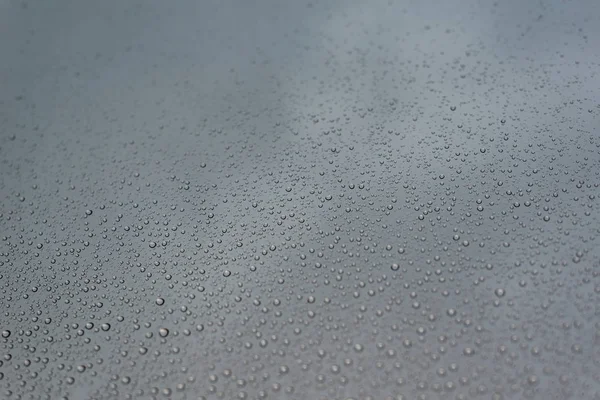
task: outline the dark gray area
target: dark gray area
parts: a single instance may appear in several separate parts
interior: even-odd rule
[[[288,399],[293,400],[600,399],[600,1],[566,1],[416,0],[412,1],[70,0],[0,1],[0,399]]]

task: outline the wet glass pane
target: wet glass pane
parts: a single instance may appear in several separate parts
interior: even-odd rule
[[[353,400],[600,399],[600,5],[599,1],[387,0],[357,1],[125,0],[1,0],[0,17],[0,399],[225,399]]]

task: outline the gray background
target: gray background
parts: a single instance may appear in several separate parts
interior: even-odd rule
[[[600,3],[596,1],[201,1],[0,1],[0,286],[1,326],[0,399],[600,399],[600,264],[598,196],[600,180]]]

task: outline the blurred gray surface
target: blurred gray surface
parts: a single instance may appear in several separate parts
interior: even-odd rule
[[[0,399],[558,399],[600,399],[600,189],[600,2],[594,1],[238,1],[1,1],[0,6],[0,307]]]

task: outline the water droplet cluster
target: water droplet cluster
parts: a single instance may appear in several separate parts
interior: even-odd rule
[[[41,9],[24,2],[8,4],[0,42],[3,57],[0,125],[0,190],[0,399],[254,399],[396,399],[600,399],[600,204],[599,62],[597,18],[591,18],[593,1],[543,6],[535,2],[426,2],[418,7],[386,0],[357,4],[298,1],[279,6],[262,3],[245,7],[183,1],[132,4],[110,0],[112,8],[88,9],[80,3]]]

